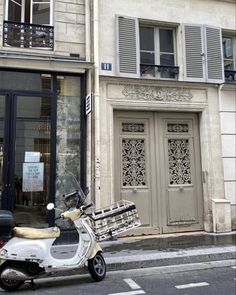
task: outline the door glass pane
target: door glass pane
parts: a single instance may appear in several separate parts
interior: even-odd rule
[[[30,97],[18,96],[17,101],[16,126],[15,159],[14,179],[15,185],[15,210],[14,214],[16,219],[16,223],[21,224],[43,227],[42,226],[48,227],[47,218],[46,206],[49,193],[50,167],[50,151],[51,125],[50,121],[51,117],[51,101],[50,97]]]
[[[0,95],[0,209],[1,207],[1,198],[3,187],[3,143],[4,127],[4,123],[5,105],[5,96]]]
[[[1,89],[6,89],[4,90],[10,89],[11,91],[14,90],[21,90],[28,91],[26,90],[35,91],[51,91],[52,89],[52,76],[48,74],[34,73],[18,72],[4,71],[0,71],[0,83]]]

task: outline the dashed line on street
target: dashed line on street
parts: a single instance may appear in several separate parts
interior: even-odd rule
[[[129,278],[123,280],[129,285],[131,289],[141,289],[141,288],[136,282]]]
[[[183,285],[179,285],[175,286],[175,288],[180,289],[192,288],[197,287],[207,286],[210,284],[206,282],[201,282],[199,283],[192,283]]]
[[[236,266],[232,266],[233,269],[236,269]]]
[[[134,295],[143,294],[147,294],[142,290],[137,290],[133,291],[131,291],[125,292],[117,293],[107,294],[110,295]]]

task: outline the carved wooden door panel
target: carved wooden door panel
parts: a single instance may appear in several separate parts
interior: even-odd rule
[[[141,219],[142,225],[151,227],[155,233],[182,232],[182,231],[201,230],[203,227],[203,211],[202,196],[201,167],[198,127],[198,118],[196,114],[144,112],[115,112],[114,149],[114,191],[116,200],[124,199],[133,201],[136,205]]]
[[[136,204],[142,224],[142,225],[147,226],[152,225],[152,205],[150,182],[150,174],[151,170],[150,159],[150,126],[153,125],[153,114],[151,113],[147,115],[142,115],[135,113],[128,113],[124,112],[115,114],[115,135],[114,139],[115,147],[114,149],[115,165],[114,173],[115,177],[115,200],[123,199],[132,201]]]
[[[162,176],[162,209],[163,232],[173,232],[193,230],[199,230],[203,228],[203,218],[201,172],[200,167],[201,163],[199,146],[198,123],[197,116],[193,114],[159,114],[157,120],[162,127],[162,135],[161,154],[162,164],[164,168],[164,172]]]

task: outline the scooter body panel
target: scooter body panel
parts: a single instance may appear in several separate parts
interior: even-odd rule
[[[53,243],[55,240],[55,238],[49,239],[27,239],[15,237],[12,238],[12,239],[7,242],[1,250],[0,253],[0,258],[3,259],[11,260],[28,261],[43,261],[48,255],[48,251],[51,247]]]
[[[51,253],[52,245],[56,239],[55,238],[45,239],[26,239],[22,238],[14,237],[6,243],[0,252],[0,259],[8,260],[21,261],[37,262],[39,266],[44,268],[46,272],[57,272],[65,270],[74,269],[84,266],[85,262],[94,255],[94,249],[101,249],[100,247],[98,248],[96,243],[94,234],[87,222],[86,219],[81,218],[74,221],[75,227],[79,234],[79,241],[77,249],[75,254],[73,257],[65,259],[55,258]]]

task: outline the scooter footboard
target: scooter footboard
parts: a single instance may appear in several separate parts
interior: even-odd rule
[[[137,227],[141,225],[137,210],[135,205],[133,202],[122,200],[111,205],[98,210],[93,211],[91,214],[91,221],[92,225],[97,241],[101,241],[112,237],[125,232],[129,230]]]

